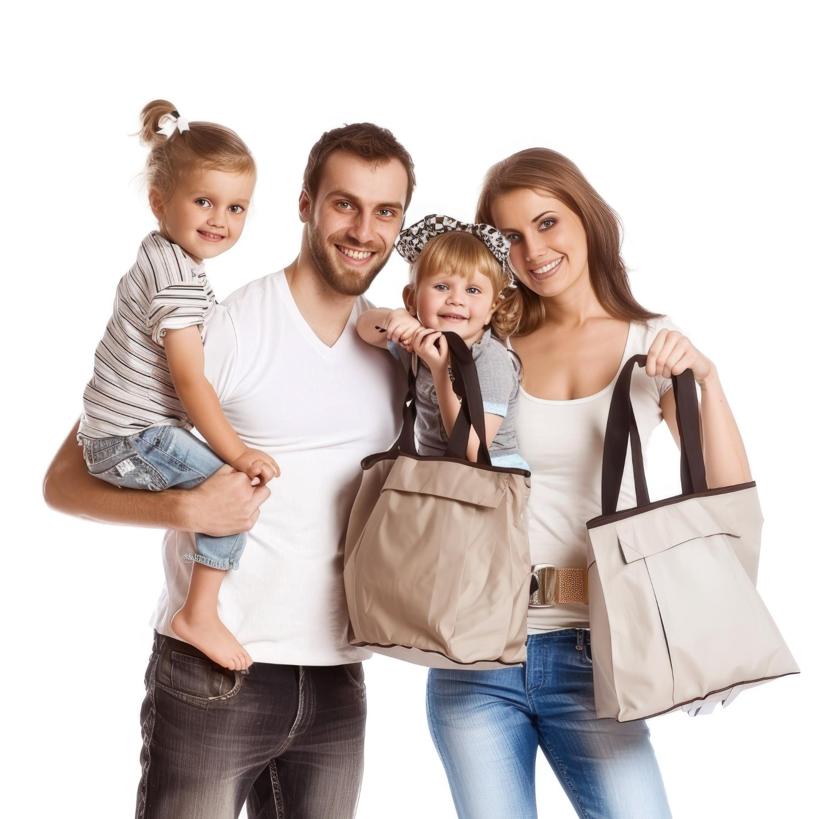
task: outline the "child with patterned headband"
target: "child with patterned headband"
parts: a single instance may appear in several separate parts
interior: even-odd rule
[[[233,131],[214,123],[185,121],[167,101],[155,100],[143,108],[141,138],[151,147],[147,167],[150,206],[159,223],[159,231],[150,233],[142,242],[135,264],[119,282],[113,313],[95,355],[94,375],[85,390],[79,436],[89,473],[118,487],[158,491],[170,487],[189,488],[202,482],[226,462],[258,484],[279,475],[279,467],[269,454],[246,446],[225,418],[214,390],[204,375],[203,336],[216,301],[205,274],[203,260],[224,253],[240,239],[255,183],[255,163],[246,145]],[[219,537],[196,534],[196,553],[184,556],[193,562],[187,599],[170,623],[176,634],[216,662],[234,671],[248,668],[251,658],[217,614],[217,597],[226,570],[236,568],[246,541],[243,532]],[[194,424],[211,448],[188,431]]]
[[[484,402],[486,437],[492,463],[499,467],[529,469],[519,453],[514,429],[519,382],[519,364],[516,356],[501,342],[514,330],[515,318],[505,297],[514,284],[508,264],[509,241],[491,225],[463,223],[446,216],[432,215],[400,232],[395,248],[411,265],[411,280],[404,290],[405,309],[375,309],[364,312],[358,319],[357,330],[363,341],[386,348],[408,368],[411,354],[416,354],[421,361],[416,378],[416,434],[421,455],[443,455],[461,405],[449,377],[449,352],[443,331],[455,331],[472,350]],[[478,437],[472,430],[466,456],[473,461],[477,461]]]

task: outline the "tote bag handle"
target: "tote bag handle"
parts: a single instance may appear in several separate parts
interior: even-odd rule
[[[449,349],[454,391],[461,399],[461,408],[449,437],[446,456],[466,460],[466,455],[470,429],[474,428],[479,440],[478,464],[492,466],[487,445],[483,404],[477,372],[471,350],[456,333],[448,331],[443,334],[446,338]],[[414,430],[416,415],[416,382],[414,367],[409,367],[408,372],[408,387],[402,409],[403,423],[399,437],[391,451],[417,455]]]
[[[483,403],[477,371],[471,349],[467,346],[459,335],[451,331],[443,332],[449,348],[454,391],[461,400],[461,408],[450,435],[446,456],[467,460],[466,456],[470,430],[474,428],[479,441],[478,463],[491,467],[491,461],[487,444]]]
[[[650,504],[638,429],[630,395],[631,378],[634,366],[645,367],[646,355],[635,355],[625,363],[615,385],[611,401],[604,441],[602,479],[602,514],[606,515],[615,513],[622,483],[627,449],[630,441],[635,486],[638,508]],[[678,376],[672,376],[681,449],[680,470],[683,496],[707,491],[700,431],[699,408],[693,372],[688,369]]]

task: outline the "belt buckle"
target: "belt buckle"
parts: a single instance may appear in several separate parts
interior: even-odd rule
[[[558,580],[558,568],[552,564],[534,564],[531,570],[532,577],[537,584],[537,588],[530,594],[529,606],[539,608],[554,607],[557,602]]]

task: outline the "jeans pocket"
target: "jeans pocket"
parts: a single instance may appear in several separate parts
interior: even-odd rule
[[[363,664],[360,662],[341,665],[346,676],[358,689],[363,690],[365,689],[365,684]]]
[[[207,659],[194,656],[170,649],[160,660],[156,674],[156,685],[176,698],[194,705],[206,706],[214,702],[227,700],[237,695],[242,687],[246,675],[242,672],[232,671],[221,667]]]
[[[160,471],[140,455],[133,452],[116,463],[101,471],[89,470],[93,476],[122,488],[156,491],[162,491],[168,487],[168,482]]]
[[[588,637],[584,642],[582,649],[579,653],[583,662],[589,665],[593,665],[592,653],[591,648],[591,642]]]

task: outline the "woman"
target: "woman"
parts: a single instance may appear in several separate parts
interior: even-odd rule
[[[571,161],[551,150],[534,148],[513,155],[490,168],[480,198],[476,220],[498,226],[512,243],[511,259],[521,285],[515,293],[520,316],[513,345],[523,364],[518,422],[519,450],[532,469],[532,490],[529,506],[532,563],[575,570],[562,576],[577,580],[586,564],[585,521],[600,514],[602,444],[613,385],[624,362],[636,353],[647,353],[647,366],[632,377],[632,400],[643,446],[662,419],[677,438],[674,397],[669,377],[691,367],[701,390],[702,433],[708,483],[711,488],[749,481],[750,471],[740,436],[713,365],[666,317],[644,310],[632,295],[621,255],[618,219]],[[527,661],[523,667],[487,671],[431,670],[428,688],[428,714],[432,735],[445,767],[460,818],[536,817],[534,776],[536,751],[539,744],[580,817],[661,817],[671,815],[645,723],[598,719],[594,710],[588,612],[582,582],[574,595],[533,601],[553,605],[530,607]],[[619,509],[637,505],[629,464],[621,492]]]

